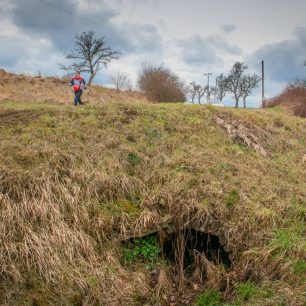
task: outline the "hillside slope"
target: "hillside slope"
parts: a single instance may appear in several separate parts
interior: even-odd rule
[[[285,305],[305,305],[306,251],[305,225],[306,217],[306,121],[269,110],[254,111],[222,109],[202,106],[172,105],[156,105],[129,103],[108,103],[80,108],[65,105],[13,102],[0,102],[0,304],[7,305]],[[205,242],[206,246],[194,241],[194,237]]]
[[[0,69],[0,101],[7,100],[7,101],[28,102],[41,102],[67,104],[73,104],[73,90],[68,86],[70,79],[62,79],[54,77],[42,77],[38,76],[34,77],[30,76],[12,74]],[[117,92],[116,90],[107,88],[100,86],[94,85],[86,89],[83,96],[84,102],[91,105],[96,104],[125,101],[126,102],[132,102],[136,101],[147,102],[147,99],[142,95],[136,92]]]

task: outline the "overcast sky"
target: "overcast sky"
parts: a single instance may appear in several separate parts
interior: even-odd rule
[[[306,69],[303,65],[306,58],[306,0],[188,0],[25,0],[0,0],[0,67],[13,72],[22,72],[35,74],[39,71],[44,75],[63,75],[57,64],[65,62],[65,55],[73,46],[74,34],[93,29],[99,35],[105,35],[110,46],[114,49],[122,53],[120,59],[112,63],[107,71],[101,71],[96,79],[96,83],[108,84],[107,72],[118,69],[128,74],[136,81],[138,69],[143,62],[162,64],[171,69],[188,83],[194,80],[205,84],[204,73],[211,72],[215,75],[222,72],[227,73],[235,61],[244,61],[250,68],[250,72],[260,72],[260,63],[263,58],[266,64],[267,97],[275,96],[290,81],[306,75]],[[259,105],[260,88],[250,100],[250,105]],[[50,3],[69,11],[72,15],[45,4],[40,1]],[[95,24],[78,17],[79,16],[92,20]]]

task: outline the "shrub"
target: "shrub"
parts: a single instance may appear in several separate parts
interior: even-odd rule
[[[297,116],[306,118],[306,80],[297,80],[296,82],[287,86],[283,93],[273,99],[269,100],[265,103],[265,107],[283,106],[289,109],[293,114]]]
[[[186,102],[186,90],[184,85],[182,81],[174,74],[168,69],[161,66],[157,67],[152,65],[144,64],[141,69],[138,80],[138,84],[140,89],[146,96],[150,100],[157,102]]]

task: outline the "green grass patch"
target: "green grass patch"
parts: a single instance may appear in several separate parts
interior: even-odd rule
[[[219,292],[214,291],[210,291],[210,292],[203,293],[199,296],[198,300],[195,305],[196,306],[215,306],[222,305],[222,297]]]
[[[232,190],[227,194],[225,198],[225,202],[228,207],[233,207],[239,200],[239,194],[237,190],[235,189]]]
[[[131,241],[127,243],[123,250],[123,261],[127,263],[131,264],[135,262],[141,262],[145,263],[149,267],[157,263],[160,258],[161,250],[158,244],[156,236],[150,235],[143,238],[132,239]]]
[[[300,276],[301,275],[306,275],[306,261],[304,260],[299,260],[295,263],[294,268],[294,272],[295,274]]]
[[[127,159],[128,163],[132,166],[134,167],[140,164],[142,160],[137,153],[132,152],[128,154]]]

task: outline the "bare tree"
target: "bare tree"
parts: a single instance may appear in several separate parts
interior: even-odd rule
[[[207,91],[208,87],[206,86],[202,86],[199,84],[197,84],[196,88],[196,92],[198,99],[198,103],[201,104],[201,100],[202,98],[208,90]]]
[[[194,103],[196,97],[197,97],[198,103],[201,104],[201,101],[206,92],[206,88],[197,83],[193,81],[192,83],[191,81],[188,91],[190,95],[192,100],[192,103]]]
[[[111,82],[116,88],[117,91],[124,90],[131,90],[132,85],[131,81],[127,75],[118,70],[109,74],[109,78]]]
[[[87,85],[90,86],[92,82],[98,71],[104,67],[107,68],[107,65],[114,59],[118,59],[119,52],[112,51],[112,49],[106,45],[105,37],[97,38],[95,36],[95,31],[90,31],[88,32],[84,32],[80,35],[77,34],[75,37],[74,50],[67,54],[65,58],[76,60],[68,66],[62,65],[61,64],[61,68],[67,71],[76,71],[89,73],[90,77]]]
[[[227,79],[227,88],[229,92],[233,93],[235,100],[235,108],[238,108],[239,104],[239,101],[242,96],[241,87],[241,81],[244,73],[248,68],[248,66],[243,63],[239,62],[236,62],[233,66]]]
[[[222,73],[216,77],[216,86],[215,86],[213,91],[215,98],[221,102],[222,102],[228,91],[228,78]]]
[[[196,89],[197,87],[197,83],[193,81],[194,82],[191,82],[188,88],[188,94],[189,94],[191,98],[191,102],[194,104],[197,91]]]
[[[247,97],[251,95],[254,90],[254,89],[258,87],[260,80],[261,82],[261,78],[258,74],[254,74],[252,75],[248,75],[242,76],[240,84],[240,90],[243,101],[244,108],[246,108],[246,101]]]

